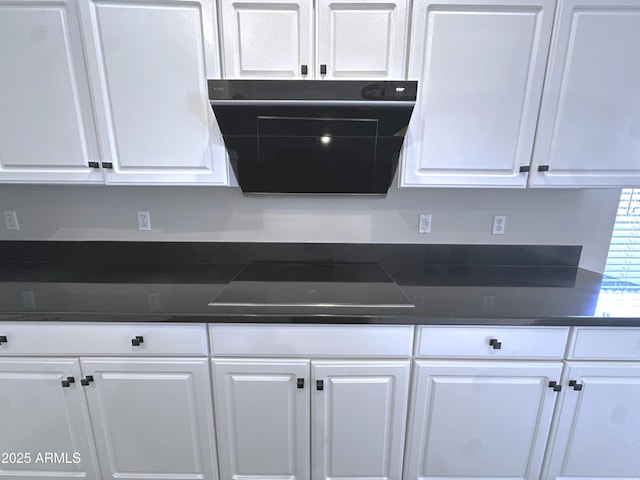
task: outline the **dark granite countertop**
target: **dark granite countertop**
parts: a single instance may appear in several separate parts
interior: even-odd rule
[[[76,245],[55,245],[60,251],[54,255],[43,253],[41,247],[37,258],[33,258],[22,250],[35,246],[28,242],[20,248],[0,241],[0,321],[225,322],[365,323],[407,324],[463,324],[640,326],[640,293],[628,293],[623,285],[603,281],[602,275],[578,267],[575,258],[565,262],[566,250],[550,261],[558,251],[543,250],[544,261],[534,261],[519,247],[506,256],[489,254],[483,261],[458,261],[469,251],[457,247],[456,262],[451,262],[452,251],[445,260],[440,249],[435,261],[414,261],[417,253],[424,257],[430,255],[413,246],[397,255],[388,253],[396,247],[374,247],[384,255],[367,255],[366,260],[378,263],[396,283],[414,306],[410,308],[388,307],[233,306],[209,305],[248,264],[258,260],[274,261],[274,257],[256,256],[261,247],[251,244],[253,255],[221,253],[218,245],[215,255],[223,258],[200,258],[195,261],[180,254],[170,262],[160,261],[162,248],[155,246],[157,257],[147,256],[144,262],[122,261],[120,246],[98,261],[86,255],[60,259],[59,254]],[[334,245],[329,260],[323,250],[321,259],[300,255],[285,260],[344,262],[346,253]],[[190,246],[202,257],[203,245]],[[344,283],[346,289],[358,283]],[[80,241],[80,250],[88,247]],[[141,245],[126,245],[135,249]]]

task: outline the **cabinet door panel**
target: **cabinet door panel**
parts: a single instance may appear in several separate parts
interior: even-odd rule
[[[638,454],[640,423],[640,365],[631,363],[575,363],[569,362],[563,385],[567,385],[569,380],[575,380],[583,386],[581,392],[567,387],[562,399],[554,427],[555,434],[549,445],[549,455],[543,479],[567,479],[580,480],[640,478],[640,458]]]
[[[637,91],[640,80],[640,58],[635,50],[640,43],[640,4],[635,0],[561,0],[554,32],[533,160],[533,171],[530,182],[531,186],[640,186],[640,96]],[[549,165],[548,172],[537,172],[538,165]]]
[[[82,19],[87,34],[88,58],[95,95],[105,160],[113,162],[113,168],[106,171],[107,183],[226,183],[226,164],[221,141],[208,100],[207,77],[218,77],[219,71],[215,55],[217,48],[213,23],[215,17],[212,0],[187,1],[183,0],[161,0],[157,2],[80,0]]]
[[[327,64],[326,78],[343,79],[405,79],[405,63],[407,43],[408,10],[407,1],[369,0],[362,2],[354,2],[350,0],[320,0],[318,6],[318,65]]]
[[[87,406],[82,388],[79,382],[81,374],[78,360],[69,359],[28,359],[4,358],[0,361],[0,423],[2,430],[0,437],[0,454],[21,453],[30,455],[30,460],[26,463],[13,462],[9,457],[0,459],[0,478],[28,478],[85,479],[92,480],[99,477]],[[60,382],[70,376],[76,381],[65,388]],[[58,456],[52,458],[45,454]]]
[[[381,479],[395,479],[401,477],[408,394],[409,361],[334,362],[330,361],[312,362],[312,387],[319,380],[323,381],[323,391],[313,388],[312,396],[314,429],[314,479],[350,479],[354,478]]]
[[[97,359],[81,359],[83,375],[92,375],[95,381],[85,388],[89,404],[103,478],[123,479],[158,478],[169,480],[198,479],[214,479],[216,470],[213,455],[214,449],[213,422],[208,363],[206,359]]]
[[[241,0],[221,0],[221,11],[223,39],[224,78],[283,78],[287,79],[312,78],[314,74],[313,57],[313,18],[312,3],[305,0],[263,0],[256,2]],[[301,68],[303,64],[308,66],[308,75],[302,75]]]
[[[74,1],[14,1],[0,0],[0,73],[0,177],[0,182],[103,182],[101,171],[89,167],[89,161],[98,161],[97,142],[81,42],[78,16]]]
[[[408,449],[405,480],[442,479],[475,479],[480,478],[538,480],[557,393],[547,386],[550,380],[560,381],[561,363],[458,362],[417,361],[414,376],[413,407],[409,420]]]
[[[225,479],[235,478],[304,480],[309,478],[310,421],[309,416],[309,362],[304,360],[231,360],[215,359],[213,363],[214,387],[216,418],[219,442],[219,457],[221,477]],[[305,384],[304,388],[298,388],[297,382],[301,378]]]
[[[403,186],[424,185],[524,186],[527,175],[520,172],[521,165],[529,167],[555,6],[554,0],[530,1],[480,1],[451,0],[444,3],[428,1],[420,2],[414,6],[413,15],[409,78],[419,80],[418,97],[406,139],[402,181]]]

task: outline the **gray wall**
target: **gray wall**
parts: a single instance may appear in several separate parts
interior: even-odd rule
[[[619,189],[588,190],[438,189],[391,189],[387,197],[335,197],[243,196],[238,188],[212,187],[140,187],[1,185],[0,190],[0,210],[16,210],[21,230],[13,233],[0,226],[0,240],[77,240],[319,242],[504,244],[539,244],[584,245],[581,266],[599,272],[603,270],[620,193]],[[493,214],[507,215],[506,234],[502,236],[490,235]],[[432,213],[433,234],[421,235],[417,233],[419,213]],[[150,210],[152,231],[137,231],[137,210]]]

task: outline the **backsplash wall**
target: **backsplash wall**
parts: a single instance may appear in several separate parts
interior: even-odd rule
[[[620,189],[584,190],[441,189],[391,189],[387,197],[356,197],[244,196],[238,188],[214,187],[89,186],[1,185],[0,190],[0,210],[16,210],[20,227],[20,231],[8,231],[0,226],[0,240],[77,240],[317,242],[502,244],[539,244],[584,245],[580,266],[597,271],[603,271],[620,193]],[[505,235],[491,235],[492,215],[507,215]],[[419,213],[432,213],[432,234],[418,234]],[[138,210],[150,212],[152,231],[137,230]]]

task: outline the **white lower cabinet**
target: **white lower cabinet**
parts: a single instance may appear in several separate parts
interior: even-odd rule
[[[269,360],[215,359],[213,363],[214,390],[221,479],[243,478],[252,479],[286,479],[297,480],[309,478],[309,417],[310,407],[308,395],[309,360]],[[298,388],[298,378],[304,382],[303,388]]]
[[[86,400],[80,382],[81,373],[78,359],[64,358],[0,358],[0,478],[40,479],[44,478],[93,480],[100,478]]]
[[[559,383],[562,367],[561,362],[449,361],[416,360],[415,364],[412,409],[409,419],[405,480],[442,479],[476,479],[480,478],[538,480],[554,408],[558,393],[548,386],[551,380]]]
[[[91,377],[92,381],[85,387],[103,479],[127,480],[157,478],[165,480],[215,479],[213,428],[208,363],[207,358],[153,358],[137,359],[115,358],[82,358],[81,363],[84,379]]]
[[[214,392],[221,478],[266,479],[374,479],[397,479],[401,476],[410,364],[408,360],[343,360],[312,361],[305,359],[229,359],[215,358],[213,362]]]
[[[640,388],[640,363],[622,362],[568,362],[563,385],[567,385],[560,402],[551,440],[543,478],[549,480],[571,479],[578,480],[604,479],[611,480],[640,478]]]
[[[313,361],[312,366],[313,470],[312,478],[317,480],[342,479],[401,479],[409,378],[409,361]]]
[[[0,323],[0,474],[0,479],[44,478],[102,480],[217,480],[218,473],[216,458],[210,371],[207,353],[207,339],[204,325],[73,323]]]

